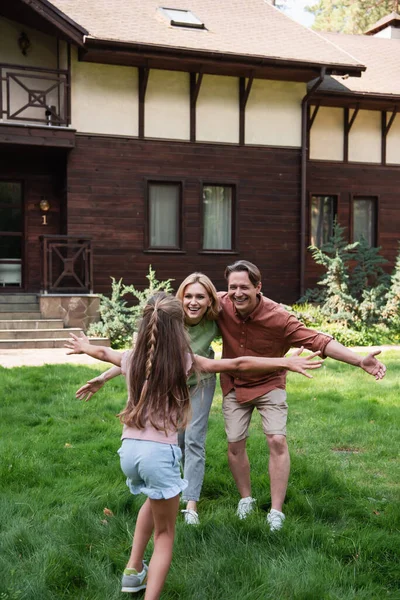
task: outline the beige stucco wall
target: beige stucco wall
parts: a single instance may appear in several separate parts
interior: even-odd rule
[[[247,103],[246,109],[245,142],[251,144],[297,147],[301,147],[301,101],[306,93],[306,85],[302,83],[260,80],[254,80]]]
[[[57,69],[56,38],[52,37],[10,20],[0,17],[0,62],[22,65]],[[25,32],[31,43],[26,56],[23,55],[19,47],[18,42],[21,32]]]
[[[310,158],[317,160],[335,160],[339,161],[343,160],[344,146],[344,120],[343,109],[339,108],[324,107],[320,107],[313,123],[310,134]],[[312,106],[311,113],[314,109]]]
[[[400,164],[400,115],[396,115],[395,119],[390,129],[389,133],[387,137],[386,156],[386,162],[389,164]],[[387,122],[388,122],[392,113],[388,113],[387,118]]]
[[[148,137],[190,140],[190,78],[188,73],[170,71],[154,70],[150,70],[145,102],[145,136]]]
[[[37,71],[27,71],[19,70],[18,66],[52,69],[57,69],[57,50],[56,39],[7,19],[0,18],[0,62],[14,66],[3,68],[2,77],[7,80],[2,81],[3,109],[7,109],[11,118],[16,117],[27,122],[34,119],[45,120],[45,113],[46,109],[43,104],[58,106],[59,99],[57,89],[49,90],[56,82],[56,78],[49,80],[53,75],[46,73],[40,78],[42,74]],[[31,43],[25,57],[17,44],[22,31],[26,34]],[[40,91],[41,95],[37,95],[38,100],[35,106],[24,108],[30,101],[29,95],[25,87],[31,90]],[[63,87],[59,98],[62,106]],[[10,98],[10,105],[7,104],[8,94]],[[3,119],[8,119],[4,114]]]
[[[233,77],[223,77],[211,75],[204,75],[201,86],[197,102],[196,119],[196,137],[198,141],[204,141],[234,143],[238,143],[239,139],[239,88],[238,79]]]
[[[136,68],[120,66],[78,62],[76,50],[74,51],[72,61],[72,88],[71,113],[72,127],[83,133],[138,136],[138,72]]]
[[[349,136],[349,161],[360,162],[377,163],[381,163],[381,113],[378,111],[372,111],[360,110],[351,128]],[[349,118],[351,119],[353,112],[351,109]]]

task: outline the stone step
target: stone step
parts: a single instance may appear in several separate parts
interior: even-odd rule
[[[42,319],[33,319],[29,320],[21,319],[17,320],[13,319],[7,320],[0,319],[0,331],[5,330],[38,330],[55,329],[62,330],[64,327],[62,319]]]
[[[6,302],[4,303],[0,303],[0,313],[21,312],[33,312],[38,311],[39,307],[39,303],[12,303]]]
[[[37,310],[37,306],[35,312],[0,312],[0,322],[4,321],[13,320],[41,320],[41,313]]]
[[[14,293],[10,294],[0,294],[0,303],[16,303],[20,304],[27,303],[37,303],[38,299],[36,294],[29,294]]]
[[[71,332],[79,336],[82,330],[79,328],[70,328],[68,329],[48,329],[44,330],[40,329],[28,329],[0,330],[0,340],[38,339],[43,339],[58,338],[69,339]]]
[[[0,340],[0,351],[7,349],[31,349],[38,348],[36,349],[45,348],[64,348],[65,338],[57,338],[47,339],[31,339],[9,340]],[[88,338],[93,345],[104,346],[110,346],[109,339],[105,338]]]

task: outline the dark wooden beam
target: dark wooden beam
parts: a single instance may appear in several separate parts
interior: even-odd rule
[[[387,137],[397,115],[398,107],[396,106],[393,111],[388,123],[387,121],[387,112],[382,110],[381,117],[381,161],[384,166],[386,164],[387,150]]]
[[[190,141],[196,141],[196,110],[197,102],[202,82],[203,76],[202,72],[197,74],[192,72],[190,74]]]
[[[143,139],[145,134],[145,98],[146,94],[149,75],[149,69],[144,67],[139,69],[139,103],[138,110],[139,108],[138,123],[138,134],[139,138]]]
[[[343,158],[344,162],[348,162],[349,140],[349,134],[352,127],[358,114],[359,110],[359,105],[354,110],[352,117],[349,120],[349,114],[350,108],[344,108],[344,147]]]
[[[245,143],[245,112],[246,106],[252,86],[253,82],[253,77],[251,76],[248,80],[246,85],[246,80],[243,76],[239,78],[239,143],[244,146]]]
[[[312,127],[319,110],[320,106],[319,102],[314,108],[314,109],[308,120],[308,131],[310,131]]]

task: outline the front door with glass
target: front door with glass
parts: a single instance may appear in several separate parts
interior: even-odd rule
[[[0,294],[2,289],[7,289],[14,290],[22,287],[22,266],[24,230],[23,221],[23,204],[22,183],[13,181],[0,181]]]

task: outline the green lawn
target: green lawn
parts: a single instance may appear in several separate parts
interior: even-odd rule
[[[242,523],[235,516],[238,495],[228,469],[220,394],[215,398],[208,435],[206,476],[200,505],[201,526],[189,528],[179,519],[174,557],[162,598],[166,600],[302,600],[399,599],[400,509],[399,505],[400,391],[399,353],[384,354],[389,373],[383,381],[377,382],[359,370],[328,360],[312,381],[291,373],[288,387],[290,411],[288,438],[293,463],[285,510],[285,530],[271,534],[264,521],[269,502],[266,447],[258,415],[254,417],[248,446],[252,469],[253,495],[258,499],[258,511]],[[0,437],[1,473],[0,600],[112,600],[127,596],[119,591],[120,575],[129,553],[135,518],[142,499],[132,497],[126,488],[116,452],[119,446],[120,425],[115,416],[125,402],[124,380],[113,381],[87,404],[75,400],[74,390],[100,369],[60,365],[35,368],[0,369],[1,401]],[[103,514],[106,507],[112,515]]]

